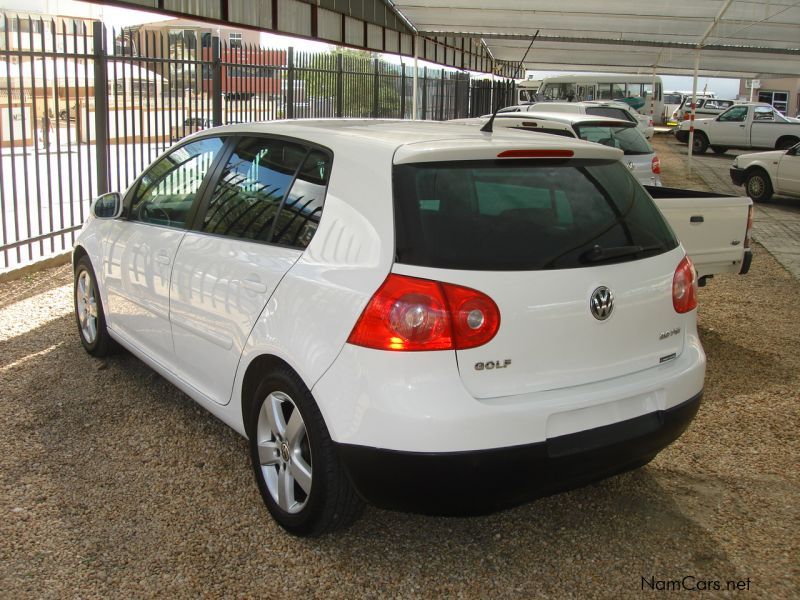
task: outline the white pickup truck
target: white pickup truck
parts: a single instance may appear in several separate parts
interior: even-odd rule
[[[761,202],[769,200],[775,192],[780,195],[800,198],[800,143],[787,150],[780,150],[739,155],[734,160],[730,170],[731,181],[736,185],[744,185],[748,196],[755,202]]]
[[[753,219],[752,201],[746,197],[729,196],[713,193],[656,186],[644,186],[663,214],[694,263],[701,287],[712,275],[724,273],[747,274],[751,263],[750,235]]]
[[[694,131],[693,151],[698,154],[702,154],[710,147],[715,154],[723,154],[730,148],[787,149],[800,142],[800,120],[786,118],[767,103],[746,103],[733,106],[715,118],[699,119],[694,120]],[[690,121],[683,121],[675,130],[675,137],[680,142],[688,144]]]

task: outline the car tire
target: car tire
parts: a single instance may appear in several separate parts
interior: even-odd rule
[[[264,378],[257,389],[250,407],[248,433],[251,461],[259,490],[270,513],[277,523],[291,534],[304,537],[314,537],[346,527],[356,520],[363,510],[363,500],[358,496],[341,463],[322,416],[311,393],[297,375],[287,367],[279,367]]]
[[[762,169],[755,169],[747,174],[745,182],[745,188],[748,195],[754,202],[763,202],[769,200],[773,194],[773,190],[769,176]]]
[[[708,140],[705,134],[695,131],[693,141],[693,154],[704,154],[709,146]]]
[[[727,147],[715,146],[711,146],[711,149],[713,153],[717,155],[721,155],[725,154],[728,150],[728,148]]]
[[[74,276],[74,292],[73,297],[76,322],[82,344],[87,353],[95,357],[100,358],[107,356],[113,351],[115,345],[107,330],[101,296],[98,289],[96,276],[89,257],[84,255],[76,262]]]

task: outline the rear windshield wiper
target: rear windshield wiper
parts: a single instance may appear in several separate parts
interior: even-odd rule
[[[596,263],[628,256],[635,256],[646,252],[650,252],[663,249],[662,245],[645,246],[635,245],[611,247],[606,248],[599,245],[594,245],[580,255],[580,262]]]

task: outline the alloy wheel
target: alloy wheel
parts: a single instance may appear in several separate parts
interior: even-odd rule
[[[296,514],[303,510],[308,501],[312,484],[312,458],[305,423],[299,410],[291,397],[279,390],[269,394],[264,401],[259,412],[256,432],[258,453],[261,470],[268,490],[272,498],[281,509],[291,514]]]
[[[90,344],[94,343],[97,337],[97,330],[98,312],[96,295],[96,289],[90,273],[86,270],[82,270],[78,276],[78,280],[75,292],[76,298],[76,307],[81,334],[86,342]]]

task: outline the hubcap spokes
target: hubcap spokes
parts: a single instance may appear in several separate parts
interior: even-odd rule
[[[94,286],[91,277],[86,270],[80,272],[75,292],[76,296],[76,306],[81,333],[86,342],[91,344],[95,341],[97,334],[97,322],[98,312]]]
[[[273,392],[264,400],[259,415],[256,432],[259,460],[263,476],[271,496],[281,509],[289,513],[299,513],[305,506],[308,500],[312,483],[312,459],[304,422],[298,409],[290,397],[282,392]]]

